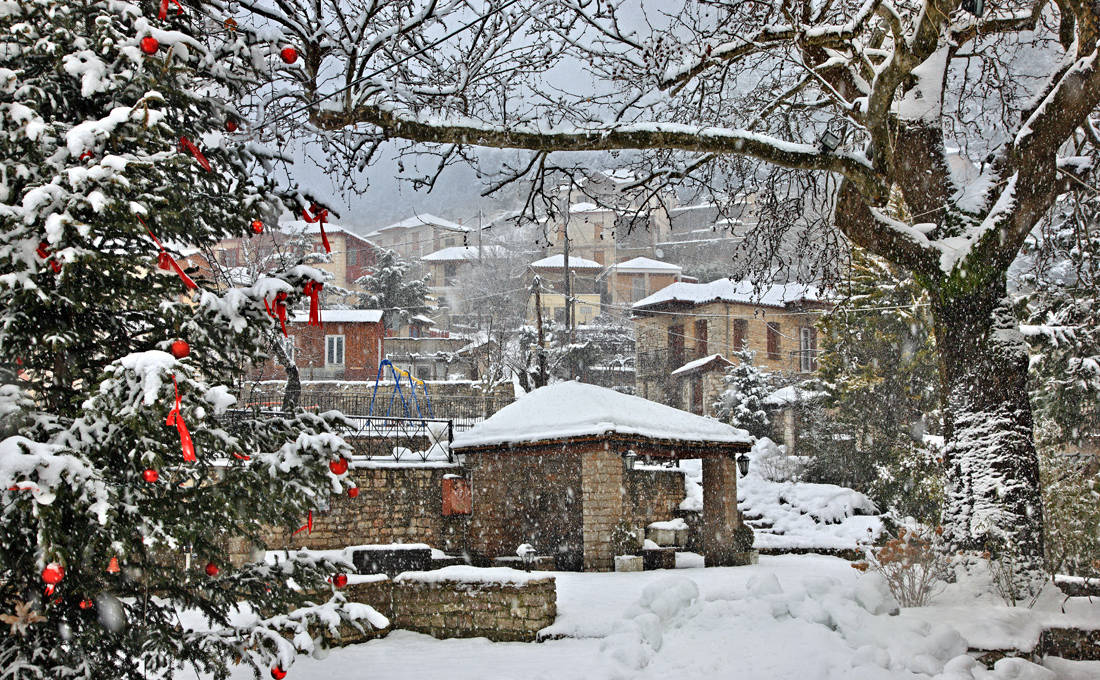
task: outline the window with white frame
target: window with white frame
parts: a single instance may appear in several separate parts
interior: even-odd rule
[[[326,365],[331,366],[342,366],[345,362],[344,358],[345,348],[345,335],[325,335],[326,355]]]
[[[811,327],[804,327],[800,329],[800,370],[803,372],[811,372],[816,370],[816,337],[815,329]]]

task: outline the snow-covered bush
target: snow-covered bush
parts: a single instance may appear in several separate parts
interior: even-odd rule
[[[1049,574],[1067,574],[1090,577],[1100,577],[1100,570],[1096,566],[1100,560],[1100,476],[1089,473],[1082,456],[1049,447],[1040,447],[1040,477],[1043,494],[1044,536],[1046,566]]]
[[[787,447],[776,443],[768,437],[761,437],[754,446],[752,453],[751,464],[763,478],[774,482],[797,481],[801,475],[803,458],[787,456]]]
[[[917,607],[925,605],[945,587],[949,572],[947,557],[935,547],[935,537],[943,530],[911,529],[900,527],[895,537],[889,539],[880,547],[870,550],[865,561],[854,563],[853,567],[861,571],[871,570],[881,574],[899,605],[903,607]]]

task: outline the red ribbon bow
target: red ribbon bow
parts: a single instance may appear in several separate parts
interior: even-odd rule
[[[194,462],[196,458],[194,446],[188,430],[180,412],[181,402],[181,398],[174,375],[172,376],[175,393],[175,403],[173,408],[168,415],[166,422],[166,426],[175,426],[179,433],[180,438],[182,455],[185,462]]]
[[[327,219],[328,211],[321,209],[316,204],[312,204],[308,210],[303,207],[302,214],[307,223],[318,223],[319,225],[322,242],[326,252],[331,252],[330,245],[324,227]],[[314,213],[311,216],[310,212]]]
[[[182,136],[179,143],[181,150],[189,151],[195,158],[203,169],[208,172],[212,170],[212,166],[195,144],[186,137]]]
[[[37,255],[44,260],[47,260],[55,274],[61,272],[61,265],[55,260],[50,258],[50,251],[46,242],[40,242],[40,243],[36,250]]]
[[[177,15],[183,15],[184,10],[179,0],[162,0],[158,15],[159,20],[165,20],[167,16],[167,13],[170,1],[174,3],[177,7]]]
[[[287,292],[280,292],[275,297],[273,303],[269,304],[266,298],[264,300],[265,307],[269,315],[279,320],[285,337],[288,337],[286,325],[287,313],[285,302],[288,296]]]
[[[310,298],[310,304],[308,325],[315,326],[322,326],[320,314],[319,300],[318,296],[323,287],[323,283],[312,281],[305,283],[304,294]]]
[[[309,511],[307,521],[307,523],[294,532],[292,536],[304,531],[311,535],[312,531],[313,524],[312,511]]]
[[[148,226],[140,215],[136,217],[142,225],[146,227],[147,231],[159,249],[158,262],[158,268],[165,270],[174,270],[188,289],[198,289],[197,285],[183,270],[174,259],[167,252],[162,244]]]

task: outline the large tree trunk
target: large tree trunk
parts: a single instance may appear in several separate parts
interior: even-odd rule
[[[945,406],[945,505],[943,521],[946,546],[952,551],[990,552],[1002,571],[1010,570],[1017,597],[1024,597],[1036,593],[1043,583],[1042,503],[1039,487],[1038,461],[1033,441],[1032,420],[1027,388],[1028,352],[1008,303],[1003,276],[994,284],[975,291],[933,293],[933,308]]]

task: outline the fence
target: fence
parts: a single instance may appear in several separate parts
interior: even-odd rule
[[[345,415],[346,424],[336,431],[353,448],[353,456],[367,458],[392,457],[395,461],[410,460],[446,460],[453,463],[451,448],[454,432],[454,424],[450,420],[434,418],[417,418]],[[286,415],[280,410],[250,408],[229,410],[220,419],[230,429],[252,419],[282,418]]]
[[[407,417],[400,397],[391,400],[393,392],[388,388],[379,390],[374,402],[373,415],[371,411],[371,394],[351,394],[303,392],[299,401],[299,408],[315,412],[337,410],[352,418],[365,417],[369,415],[418,418],[416,405],[408,394],[402,391],[411,411]],[[454,430],[459,431],[467,430],[494,413],[504,405],[501,400],[491,397],[448,395],[429,396],[430,410],[421,393],[416,396],[420,407],[419,416],[451,422]],[[257,390],[245,392],[239,403],[247,409],[281,409],[284,393],[280,390]]]

